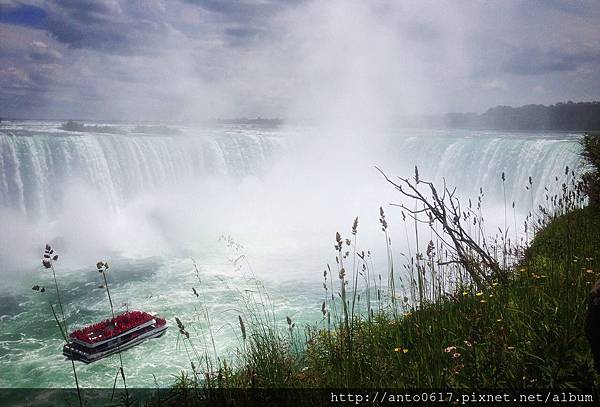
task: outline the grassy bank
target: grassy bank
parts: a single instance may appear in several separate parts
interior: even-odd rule
[[[357,258],[337,245],[352,248],[351,239],[336,238],[337,271],[324,274],[323,322],[303,330],[287,320],[287,329],[280,329],[265,308],[262,313],[240,316],[241,346],[238,359],[231,368],[221,360],[208,366],[208,357],[204,357],[207,368],[198,370],[196,362],[190,374],[182,373],[174,389],[181,394],[211,388],[304,388],[308,387],[365,388],[395,387],[402,388],[453,388],[470,389],[485,388],[522,389],[559,388],[588,389],[599,385],[584,331],[588,292],[600,273],[600,211],[591,207],[573,207],[556,216],[548,216],[542,221],[534,238],[527,248],[505,251],[518,257],[507,272],[478,287],[466,277],[461,279],[458,266],[452,273],[426,258],[417,259],[408,282],[396,277],[397,289],[378,276],[371,276],[367,267],[359,265],[366,254],[356,252]],[[451,274],[454,283],[452,292],[431,293]],[[418,297],[419,283],[432,287],[421,301],[410,301]],[[355,295],[349,289],[361,278],[364,288]],[[354,264],[351,274],[344,269],[344,263]],[[392,298],[390,292],[403,293]]]
[[[504,226],[492,237],[486,232],[481,206],[483,190],[475,202],[461,203],[445,185],[439,192],[433,184],[420,179],[416,167],[414,178],[393,180],[382,174],[404,197],[414,201],[413,209],[400,204],[403,226],[406,230],[407,250],[400,272],[395,267],[386,214],[380,208],[380,222],[387,246],[387,270],[382,274],[374,270],[370,254],[357,248],[358,218],[354,222],[347,238],[337,233],[334,243],[336,254],[334,268],[328,265],[323,275],[322,322],[300,329],[287,317],[287,325],[277,322],[259,283],[254,298],[239,319],[241,342],[237,359],[228,364],[216,355],[197,354],[196,364],[190,359],[192,373],[181,373],[174,388],[176,394],[195,397],[210,388],[327,388],[516,389],[570,389],[589,390],[600,385],[584,330],[590,289],[600,276],[600,139],[587,135],[582,141],[582,156],[589,166],[580,179],[568,166],[547,192],[543,206],[533,207],[533,182],[531,176],[523,193],[531,195],[531,209],[524,223],[524,238],[516,234],[515,204],[509,205],[504,188]],[[428,226],[429,243],[424,246],[420,224]],[[184,328],[181,333],[192,347],[193,342]],[[503,189],[507,180],[503,172],[501,178]]]

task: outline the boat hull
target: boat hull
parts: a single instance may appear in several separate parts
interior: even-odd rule
[[[167,323],[162,325],[155,325],[149,330],[127,340],[123,340],[115,343],[114,346],[110,346],[104,349],[100,349],[92,347],[83,347],[76,343],[70,343],[63,346],[63,354],[69,358],[82,361],[88,363],[104,358],[118,352],[123,351],[139,344],[148,339],[155,338],[162,336],[168,327]]]

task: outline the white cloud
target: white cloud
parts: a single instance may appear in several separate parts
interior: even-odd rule
[[[219,116],[286,116],[294,118],[315,118],[335,125],[369,121],[383,123],[404,114],[456,111],[481,111],[492,105],[568,100],[600,93],[598,64],[600,33],[595,27],[600,5],[556,7],[541,3],[506,2],[491,4],[487,2],[388,1],[372,2],[346,0],[290,2],[272,1],[233,2],[206,0],[132,2],[111,0],[96,2],[68,0],[53,0],[36,5],[43,7],[46,21],[28,29],[25,24],[0,23],[0,65],[15,67],[30,79],[31,98],[43,92],[47,104],[74,117],[91,115],[114,118],[199,118]],[[24,95],[19,110],[28,105]],[[7,100],[8,96],[0,91],[0,101]],[[530,91],[538,86],[546,92]],[[564,79],[576,74],[577,80]]]

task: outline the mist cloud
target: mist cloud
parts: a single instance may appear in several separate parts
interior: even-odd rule
[[[551,103],[563,100],[587,100],[600,97],[600,77],[597,66],[600,59],[600,33],[596,27],[600,6],[597,2],[490,2],[354,1],[231,1],[196,0],[135,2],[114,0],[88,1],[61,0],[25,1],[2,2],[0,17],[0,83],[5,84],[0,91],[1,115],[27,117],[199,120],[211,117],[258,116],[316,120],[333,127],[350,122],[351,127],[362,124],[352,118],[383,125],[405,114],[457,111],[480,111],[497,104]]]

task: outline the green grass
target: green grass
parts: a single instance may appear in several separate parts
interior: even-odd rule
[[[296,328],[280,333],[272,329],[250,328],[236,368],[222,367],[209,375],[211,380],[202,382],[201,387],[241,388],[355,387],[360,388],[394,387],[403,388],[500,388],[504,389],[547,388],[589,389],[598,385],[598,379],[593,369],[590,351],[583,331],[588,292],[592,283],[598,279],[600,268],[600,210],[586,207],[552,219],[539,231],[522,259],[512,270],[507,280],[495,283],[481,291],[459,286],[455,292],[415,308],[404,307],[403,312],[393,313],[388,306],[368,317],[365,313],[355,314],[351,323],[346,324],[338,302],[337,316],[327,330],[326,317],[323,324],[303,332]]]
[[[336,268],[324,272],[323,321],[302,331],[288,319],[288,330],[277,325],[262,285],[257,285],[257,292],[264,292],[258,300],[244,301],[248,306],[239,319],[243,337],[237,360],[227,364],[223,359],[216,360],[204,374],[204,380],[186,380],[184,374],[174,387],[180,392],[218,388],[349,388],[514,389],[592,389],[600,384],[593,367],[592,356],[584,331],[588,295],[592,285],[600,276],[600,208],[595,204],[585,180],[600,177],[597,164],[584,154],[583,157],[595,168],[579,181],[574,172],[567,167],[563,176],[555,178],[557,194],[546,197],[546,207],[529,213],[525,226],[526,236],[535,231],[532,242],[510,243],[508,229],[490,237],[485,235],[479,197],[476,210],[470,206],[461,212],[460,205],[448,190],[432,206],[418,188],[423,185],[438,199],[433,184],[420,181],[416,167],[414,181],[402,178],[403,185],[392,184],[404,195],[429,208],[427,213],[416,211],[413,216],[428,215],[432,241],[419,248],[419,229],[408,208],[401,206],[409,253],[401,274],[396,269],[384,211],[380,207],[380,221],[387,245],[387,276],[374,275],[370,254],[356,248],[358,218],[352,225],[351,240],[336,234]],[[454,256],[442,233],[448,228],[455,229]],[[475,233],[471,245],[456,249],[463,235]],[[411,249],[408,229],[413,221],[415,243]],[[473,278],[473,269],[479,270],[484,280]],[[584,151],[594,150],[584,144]],[[588,207],[582,194],[587,194]]]

